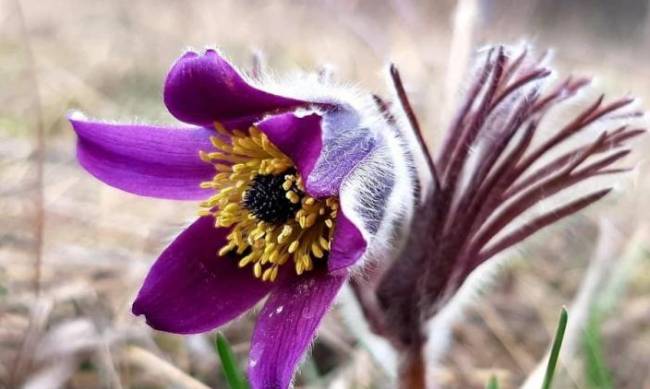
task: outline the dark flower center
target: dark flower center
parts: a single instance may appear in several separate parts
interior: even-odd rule
[[[286,196],[289,191],[294,192],[300,199],[304,194],[293,185],[288,191],[282,188],[287,176],[291,176],[296,174],[295,169],[290,169],[282,173],[275,175],[263,175],[259,174],[255,176],[245,193],[243,201],[245,207],[259,220],[273,224],[280,224],[284,223],[296,213],[301,207],[301,201],[293,202]]]

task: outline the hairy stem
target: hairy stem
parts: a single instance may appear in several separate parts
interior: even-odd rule
[[[401,356],[402,359],[399,366],[398,375],[398,383],[397,387],[401,389],[426,389],[426,367],[422,345],[417,344],[406,349]]]

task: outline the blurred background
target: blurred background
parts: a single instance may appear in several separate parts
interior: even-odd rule
[[[268,65],[276,74],[331,65],[338,79],[353,82],[370,91],[387,95],[384,70],[389,61],[397,64],[433,149],[437,144],[461,87],[470,52],[488,43],[532,42],[539,50],[553,48],[555,65],[563,74],[597,75],[598,86],[612,97],[628,94],[650,99],[650,2],[644,0],[519,1],[515,0],[373,1],[255,1],[201,0],[194,1],[0,0],[0,345],[0,388],[225,388],[212,343],[213,334],[184,337],[154,332],[130,313],[130,305],[152,261],[176,232],[197,213],[197,205],[140,198],[106,187],[85,173],[74,160],[74,136],[65,118],[66,111],[78,109],[93,117],[122,121],[175,122],[161,102],[161,89],[168,67],[185,48],[218,45],[241,67],[250,67],[254,52],[264,52]],[[575,327],[569,338],[556,384],[558,388],[650,388],[650,268],[648,219],[650,174],[646,161],[638,157],[638,167],[608,199],[527,241],[511,262],[466,310],[454,327],[449,348],[430,375],[443,388],[480,388],[496,373],[503,388],[518,387],[542,359],[551,340],[561,305],[567,305]],[[351,332],[337,307],[325,319],[317,341],[295,381],[298,388],[386,388],[390,379],[382,364]],[[254,316],[248,315],[223,329],[244,365]],[[647,142],[636,143],[641,157],[650,150]]]

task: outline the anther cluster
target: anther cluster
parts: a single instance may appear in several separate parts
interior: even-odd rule
[[[200,187],[215,190],[215,194],[201,204],[201,216],[214,216],[216,228],[230,228],[227,238],[227,244],[219,249],[218,255],[222,257],[233,252],[240,256],[238,267],[252,266],[254,276],[264,281],[275,281],[281,266],[292,260],[297,275],[313,269],[316,259],[323,260],[329,251],[339,205],[336,198],[315,199],[306,193],[303,182],[292,160],[271,143],[264,133],[252,125],[247,132],[236,130],[229,131],[217,123],[214,128],[224,137],[210,137],[216,150],[211,152],[202,151],[198,154],[202,160],[213,165],[217,173],[210,181],[202,182]],[[222,141],[229,136],[230,142]]]

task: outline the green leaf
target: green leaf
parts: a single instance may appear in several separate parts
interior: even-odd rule
[[[221,361],[222,369],[227,382],[231,389],[250,389],[244,375],[237,366],[237,363],[231,348],[227,340],[221,333],[217,333],[216,342],[216,348]]]
[[[499,389],[499,385],[496,376],[493,375],[488,382],[486,389]]]
[[[567,311],[565,307],[563,307],[561,313],[551,351],[544,379],[542,386],[542,389],[550,389],[551,385],[554,375],[559,355],[565,332],[568,319],[568,315]]]

